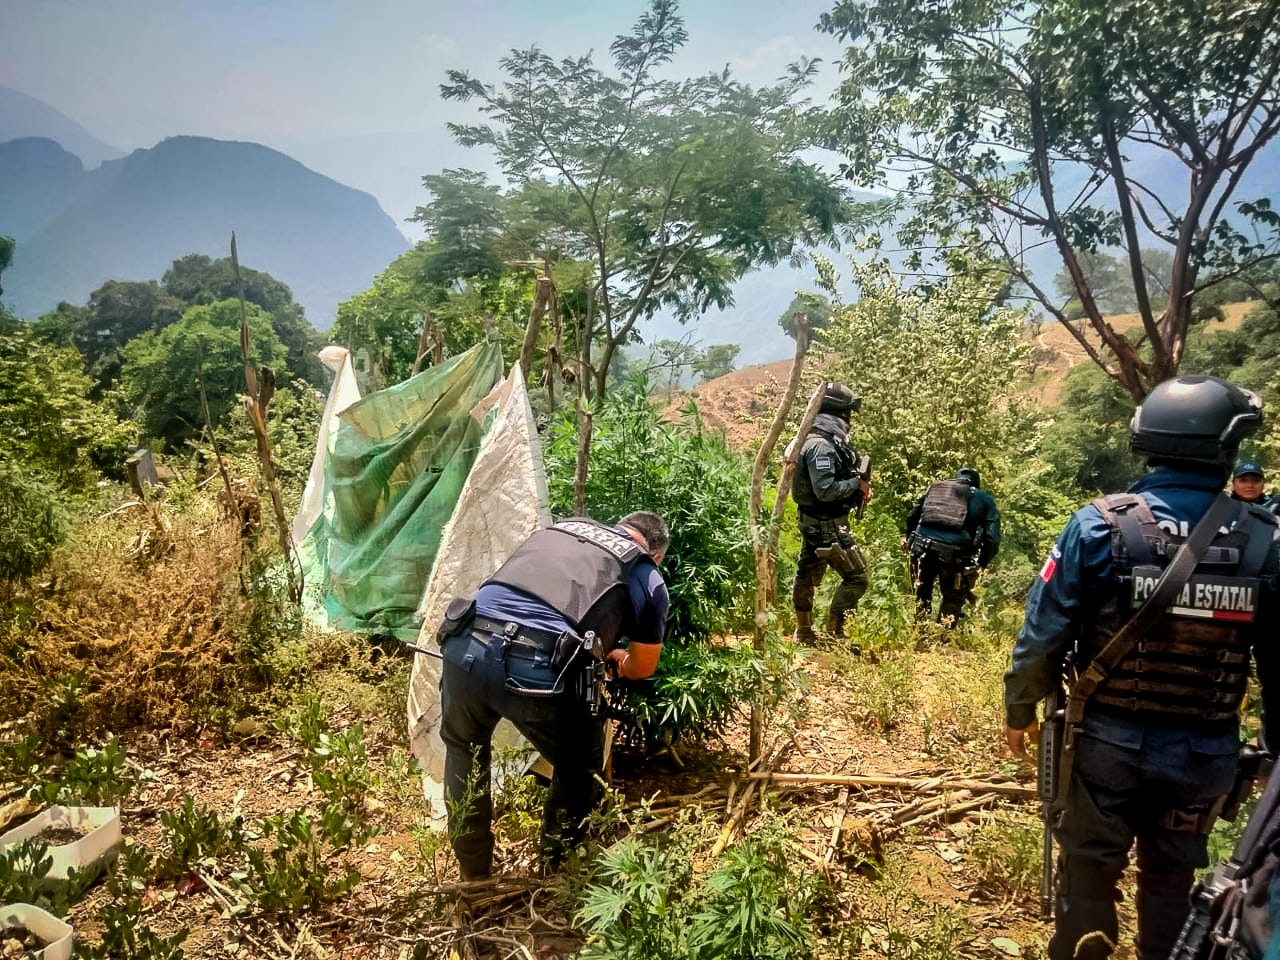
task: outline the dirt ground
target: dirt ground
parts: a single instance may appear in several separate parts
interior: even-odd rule
[[[839,652],[809,652],[797,666],[809,686],[797,717],[774,726],[766,742],[770,770],[799,774],[975,781],[993,786],[940,791],[938,784],[873,786],[754,781],[747,779],[746,720],[702,747],[677,746],[676,752],[649,758],[624,747],[615,756],[613,785],[624,807],[650,806],[643,832],[660,829],[693,805],[722,826],[722,837],[732,844],[766,815],[781,816],[794,828],[796,862],[825,876],[835,899],[831,926],[856,922],[884,939],[845,956],[908,956],[892,937],[927,920],[929,912],[960,911],[967,919],[962,939],[947,956],[1040,956],[1044,935],[1033,891],[991,885],[967,857],[974,830],[991,817],[1012,816],[1028,823],[1036,811],[1030,769],[1020,769],[996,750],[996,724],[948,714],[935,706],[910,706],[891,730],[882,730],[859,691],[874,663],[849,673]],[[573,919],[569,877],[538,880],[532,841],[499,841],[500,881],[476,886],[461,883],[442,836],[428,827],[418,781],[407,768],[401,716],[353,713],[333,718],[334,727],[361,719],[378,784],[368,802],[367,817],[383,831],[349,856],[363,879],[345,899],[306,915],[231,915],[235,896],[218,866],[193,864],[192,874],[146,889],[144,923],[164,936],[185,927],[187,960],[239,957],[417,960],[423,958],[573,957],[582,943]],[[246,736],[212,737],[188,743],[153,734],[125,742],[140,786],[122,808],[125,839],[157,851],[163,843],[159,816],[189,798],[224,817],[239,809],[247,821],[319,803],[298,747],[263,727]],[[947,676],[968,653],[941,647],[916,656],[916,681],[945,700]],[[100,885],[69,914],[78,936],[97,939],[95,915],[106,894]],[[904,904],[886,905],[884,885],[870,879],[890,862],[916,917],[893,917]]]

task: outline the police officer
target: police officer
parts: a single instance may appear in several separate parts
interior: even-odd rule
[[[1254,460],[1242,460],[1236,466],[1233,472],[1231,487],[1231,495],[1233,499],[1255,504],[1275,514],[1280,514],[1280,496],[1268,496],[1265,491],[1265,475],[1260,463]]]
[[[931,615],[934,580],[939,581],[942,597],[938,620],[949,627],[955,627],[961,617],[964,603],[975,599],[972,590],[977,570],[985,570],[998,551],[1000,540],[1000,514],[991,495],[980,487],[980,475],[974,467],[961,467],[953,478],[934,484],[916,502],[906,518],[906,537],[912,560],[913,583],[919,612]]]
[[[583,518],[565,520],[533,533],[477,591],[472,611],[455,599],[441,629],[443,659],[441,736],[446,748],[444,785],[450,838],[465,880],[484,878],[490,874],[493,846],[489,776],[492,732],[501,717],[509,720],[554,767],[541,832],[543,867],[555,868],[582,837],[584,819],[600,797],[598,779],[604,757],[604,718],[592,710],[594,657],[603,656],[609,674],[633,681],[653,675],[662,649],[669,597],[660,569],[670,539],[666,524],[657,514],[636,511],[612,527]]]
[[[833,597],[826,618],[826,631],[834,637],[844,639],[845,616],[854,609],[868,586],[866,563],[849,530],[849,513],[870,498],[871,492],[865,462],[847,442],[851,413],[860,407],[861,399],[843,384],[828,384],[810,431],[799,454],[791,492],[798,509],[798,527],[803,541],[793,585],[793,604],[797,620],[796,641],[809,644],[816,639],[812,628],[814,591],[831,565],[842,577]]]
[[[1280,692],[1274,634],[1280,621],[1276,580],[1280,565],[1275,516],[1244,503],[1235,508],[1190,578],[1189,588],[1124,656],[1086,701],[1074,764],[1053,832],[1059,847],[1056,928],[1049,945],[1050,959],[1108,957],[1117,940],[1117,885],[1136,840],[1138,959],[1167,958],[1188,910],[1194,869],[1207,865],[1207,837],[1221,799],[1233,782],[1239,744],[1239,710],[1253,653],[1269,724]],[[1026,742],[1035,725],[1036,702],[1048,694],[1068,657],[1082,671],[1132,615],[1135,603],[1220,493],[1241,439],[1261,424],[1261,406],[1256,396],[1218,378],[1196,375],[1166,380],[1152,390],[1131,421],[1131,448],[1153,468],[1125,493],[1103,498],[1077,511],[1062,532],[1027,599],[1026,616],[1005,677],[1006,740],[1014,754],[1029,760]],[[1198,583],[1230,588],[1200,590]]]

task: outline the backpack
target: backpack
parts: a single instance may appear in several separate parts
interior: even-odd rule
[[[953,479],[935,483],[925,494],[918,525],[944,530],[960,532],[964,531],[969,511],[969,502],[973,487],[962,481]]]

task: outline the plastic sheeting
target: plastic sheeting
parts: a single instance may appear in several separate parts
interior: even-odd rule
[[[338,345],[328,345],[319,354],[322,363],[336,375],[326,402],[317,436],[316,447],[301,503],[292,524],[291,533],[294,545],[300,544],[325,508],[324,474],[328,458],[334,447],[339,422],[338,415],[360,399],[360,393],[350,361],[349,351]]]
[[[441,534],[439,548],[418,608],[422,626],[416,645],[435,650],[435,633],[451,597],[471,595],[529,534],[551,522],[545,476],[534,419],[518,364],[494,393],[477,406],[473,416],[486,424],[477,454],[456,503],[456,508]],[[439,734],[441,716],[439,695],[440,661],[420,654],[415,659],[409,686],[407,716],[411,748],[423,771],[423,789],[436,817],[444,816],[443,788],[444,750]],[[494,734],[494,782],[499,785],[507,768],[502,754],[529,754],[531,750],[516,729],[503,721]]]
[[[325,439],[326,453],[320,481],[320,509],[297,547],[305,577],[308,614],[324,627],[395,637],[411,642],[418,636],[415,614],[442,544],[442,538],[482,445],[485,427],[476,412],[503,376],[501,353],[497,340],[487,340],[454,358],[342,408],[332,392],[330,399],[339,424]],[[301,511],[294,527],[305,521]]]

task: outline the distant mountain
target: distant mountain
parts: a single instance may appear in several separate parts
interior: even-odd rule
[[[18,244],[13,264],[4,276],[6,302],[21,316],[35,317],[64,300],[80,304],[104,280],[158,280],[173,260],[190,253],[227,257],[232,230],[236,232],[241,262],[287,283],[317,329],[331,324],[339,302],[367,288],[373,277],[409,245],[373,197],[315,173],[284,154],[256,144],[177,136],[85,173],[69,185],[65,161],[51,166],[54,154],[48,142],[22,142],[0,146],[0,172],[7,164],[15,177],[23,177],[50,205],[34,211],[10,200],[0,200],[0,233],[8,222],[34,224],[32,232],[13,230]],[[41,180],[42,170],[58,183]]]
[[[31,237],[45,228],[71,201],[85,173],[82,161],[49,138],[23,138],[0,144],[0,229],[0,233],[17,238]]]
[[[52,140],[82,161],[87,167],[92,168],[107,160],[123,156],[123,151],[100,141],[80,125],[53,107],[37,99],[7,87],[0,86],[0,142],[26,138],[42,138]]]

